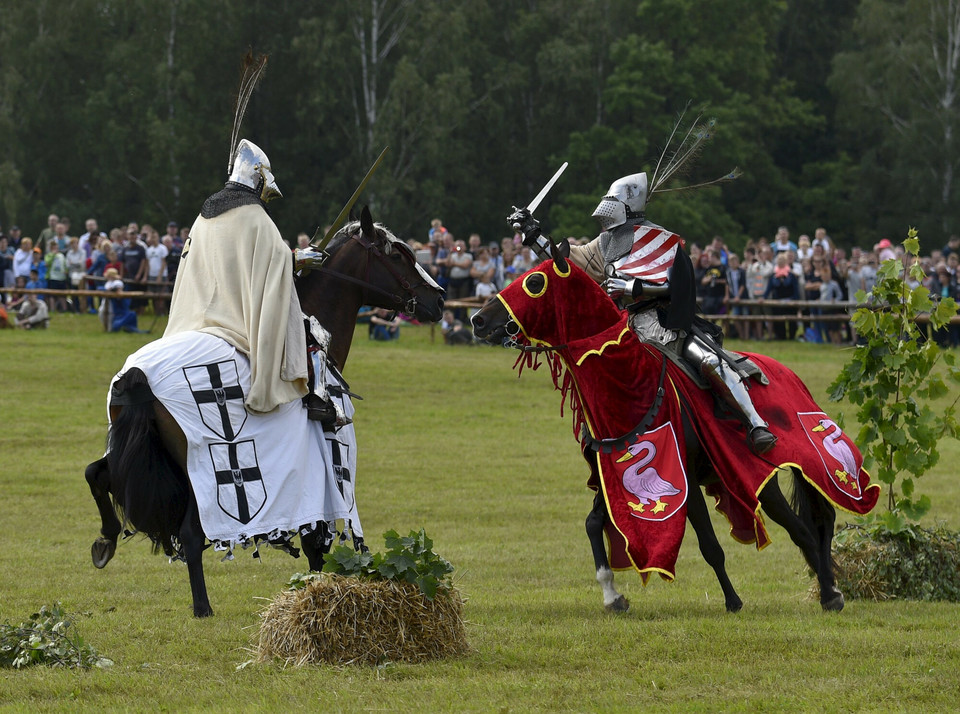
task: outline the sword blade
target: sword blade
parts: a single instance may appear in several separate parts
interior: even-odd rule
[[[370,168],[361,182],[341,211],[325,233],[321,240],[317,240],[321,229],[319,226],[310,244],[310,245],[319,251],[324,251],[330,241],[343,224],[350,211],[365,188],[372,176],[377,170],[390,146],[386,146]]]
[[[553,176],[541,190],[538,194],[527,206],[527,210],[532,214],[540,204],[560,176],[566,169],[569,163],[565,161]]]

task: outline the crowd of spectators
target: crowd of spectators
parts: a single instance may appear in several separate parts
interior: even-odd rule
[[[800,340],[841,344],[857,340],[849,319],[836,319],[836,315],[848,315],[859,291],[869,294],[876,282],[878,265],[890,258],[903,259],[903,249],[885,239],[870,248],[839,248],[822,227],[793,241],[788,227],[780,226],[772,239],[749,239],[741,251],[733,251],[720,236],[703,245],[689,240],[687,246],[693,263],[698,303],[703,312],[723,322],[729,336],[755,340]],[[0,233],[0,303],[7,312],[24,309],[30,314],[31,326],[45,326],[50,313],[67,311],[99,313],[95,299],[54,295],[34,301],[17,288],[58,289],[74,288],[96,290],[110,284],[112,293],[119,289],[163,293],[171,292],[188,230],[170,220],[163,235],[150,225],[132,222],[104,233],[95,218],[86,219],[82,235],[72,235],[70,219],[52,213],[36,240],[23,235],[18,225]],[[518,234],[485,243],[477,232],[459,240],[435,217],[423,241],[409,240],[419,262],[445,290],[454,308],[444,315],[443,331],[450,341],[463,341],[470,297],[478,305],[535,265],[537,259]],[[960,236],[952,235],[943,246],[920,258],[925,277],[923,283],[935,301],[950,297],[960,302]],[[119,326],[107,325],[108,329],[135,329],[136,319],[148,301],[136,298],[121,307],[113,297],[111,303],[122,316]],[[374,325],[377,339],[397,339],[399,324],[387,315],[376,315]],[[960,347],[960,326],[954,325],[933,336],[942,346]],[[167,306],[161,297],[153,301],[154,314],[163,314]],[[584,244],[593,237],[569,238],[570,242]],[[819,306],[796,305],[788,301],[819,302]],[[306,234],[297,236],[297,245],[310,242]]]
[[[698,303],[705,314],[719,317],[728,335],[749,339],[797,340],[838,344],[856,342],[856,333],[848,319],[823,319],[828,316],[849,315],[860,291],[870,294],[876,281],[878,265],[889,259],[906,260],[903,249],[885,238],[870,248],[853,247],[849,251],[835,245],[825,228],[816,228],[813,239],[802,233],[794,243],[787,226],[780,226],[771,242],[763,238],[747,241],[741,253],[733,252],[719,236],[703,247],[693,242],[689,247],[695,270]],[[936,301],[949,297],[960,302],[957,271],[960,266],[960,236],[952,235],[944,246],[919,259],[925,276],[922,284]],[[933,336],[943,347],[960,347],[960,326],[954,325]],[[725,320],[724,316],[759,315],[781,318],[768,320]],[[816,301],[820,306],[797,306],[787,301]],[[744,305],[737,300],[760,301]]]
[[[722,322],[729,336],[755,340],[798,340],[839,344],[855,342],[857,336],[848,318],[859,291],[870,294],[876,281],[879,264],[890,258],[904,259],[903,249],[885,238],[870,248],[853,247],[849,251],[836,245],[823,226],[792,241],[789,228],[781,225],[771,241],[764,237],[748,240],[741,251],[733,251],[720,236],[704,245],[689,240],[687,246],[694,266],[697,297],[700,310]],[[446,291],[448,300],[461,301],[467,297],[488,298],[538,262],[529,248],[522,246],[519,234],[484,244],[479,235],[472,233],[466,243],[456,238],[438,217],[432,221],[425,241],[409,241],[420,261]],[[960,236],[951,236],[945,245],[920,259],[926,277],[923,283],[935,300],[951,297],[960,302],[957,271],[960,266]],[[457,335],[467,317],[465,308],[457,305],[443,324],[444,335]],[[960,325],[933,335],[943,346],[960,346]],[[808,301],[822,303],[816,306],[797,306],[787,301]],[[570,243],[585,244],[593,237],[569,238]],[[759,320],[758,315],[777,319]]]
[[[103,232],[95,218],[86,219],[82,235],[72,235],[70,218],[50,213],[47,224],[34,239],[24,235],[17,225],[4,232],[0,226],[0,303],[8,314],[16,310],[19,318],[22,310],[34,311],[32,326],[44,326],[53,312],[86,312],[100,315],[108,329],[135,331],[135,316],[143,311],[147,301],[142,299],[122,300],[116,297],[98,301],[91,297],[52,294],[38,297],[43,306],[36,307],[30,293],[21,293],[18,289],[81,290],[103,290],[112,282],[110,293],[115,294],[119,290],[164,293],[171,292],[188,230],[180,228],[176,221],[169,221],[163,236],[150,225],[135,222]],[[125,317],[115,329],[113,316],[124,306],[134,313],[134,318]],[[154,314],[163,314],[167,306],[161,297],[153,301]],[[36,319],[37,310],[43,314],[43,320]]]

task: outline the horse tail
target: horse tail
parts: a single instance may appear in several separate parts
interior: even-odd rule
[[[145,373],[135,368],[125,373],[115,384],[113,393],[118,396],[135,391],[138,398],[129,400],[113,421],[108,435],[108,460],[111,482],[111,489],[118,512],[126,524],[147,535],[153,542],[155,552],[162,548],[167,555],[174,553],[172,538],[177,536],[186,514],[189,498],[189,488],[186,476],[165,448],[154,417],[154,399],[147,401],[151,395]]]

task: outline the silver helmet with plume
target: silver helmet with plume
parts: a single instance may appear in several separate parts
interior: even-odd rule
[[[262,149],[248,140],[244,139],[238,143],[233,158],[231,170],[228,181],[244,186],[252,190],[262,201],[267,202],[274,198],[283,197],[271,169],[270,160]]]
[[[599,219],[603,230],[610,230],[624,224],[631,218],[642,218],[647,204],[656,194],[677,191],[687,191],[736,179],[742,174],[737,167],[717,179],[691,185],[667,188],[667,182],[688,170],[702,150],[705,144],[713,138],[716,122],[715,118],[702,121],[702,114],[698,114],[687,128],[683,128],[686,108],[680,114],[666,143],[650,180],[645,173],[633,174],[619,179],[612,184],[592,215]],[[679,144],[674,147],[674,141],[680,136]]]
[[[266,67],[268,57],[264,55],[255,56],[249,51],[244,58],[244,65],[239,89],[230,141],[230,156],[228,164],[228,181],[248,188],[265,202],[282,196],[272,171],[270,160],[262,149],[248,139],[238,140],[242,121],[252,94]]]
[[[648,195],[648,185],[646,173],[642,172],[623,177],[613,182],[591,216],[598,218],[603,230],[608,230],[623,225],[630,218],[642,218]]]

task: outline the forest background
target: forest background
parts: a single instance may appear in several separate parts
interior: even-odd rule
[[[189,226],[203,201],[226,179],[231,124],[242,55],[248,48],[271,55],[267,72],[251,102],[242,134],[267,150],[285,198],[271,209],[286,238],[332,220],[384,145],[391,151],[362,200],[401,236],[424,240],[430,219],[438,215],[458,238],[477,231],[488,241],[501,238],[511,205],[525,205],[564,160],[571,165],[538,214],[552,236],[597,234],[590,212],[613,179],[641,170],[652,171],[680,111],[717,118],[714,140],[680,184],[712,179],[737,166],[744,172],[738,181],[693,192],[662,194],[650,207],[650,217],[698,243],[719,235],[736,248],[749,237],[771,237],[780,223],[804,233],[825,225],[837,244],[870,246],[883,236],[896,240],[916,225],[928,251],[960,229],[957,180],[960,37],[960,0],[340,0],[307,2],[302,0],[0,0],[0,224],[20,224],[24,235],[37,236],[50,211],[72,217],[74,232],[92,215],[105,229],[134,220],[162,226],[171,218]]]

